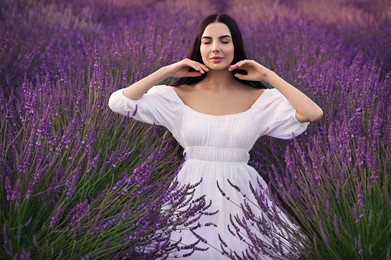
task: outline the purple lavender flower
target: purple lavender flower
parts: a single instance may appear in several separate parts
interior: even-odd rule
[[[364,203],[363,186],[361,181],[358,186],[357,193],[357,203],[358,207],[362,208],[363,206],[364,208]]]
[[[71,217],[68,223],[68,225],[71,229],[72,232],[75,232],[80,223],[79,222],[87,213],[89,209],[89,205],[87,200],[84,200],[84,201],[78,204],[74,207],[73,207],[69,213],[69,214]]]
[[[50,228],[53,228],[58,221],[62,212],[63,206],[61,203],[56,209],[56,210],[53,216],[51,217],[49,225]]]
[[[357,251],[359,255],[362,255],[363,253],[363,251],[361,239],[361,235],[359,234],[357,238]]]

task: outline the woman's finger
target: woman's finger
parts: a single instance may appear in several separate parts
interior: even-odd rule
[[[198,73],[196,74],[192,74],[191,78],[192,77],[196,77],[201,75],[199,74],[204,74],[204,73],[209,71],[209,68],[205,65],[203,64],[187,58],[183,60],[182,61],[182,66],[188,67],[193,69]]]
[[[184,77],[198,77],[202,75],[200,72],[196,71],[194,72],[187,72],[186,76]]]
[[[205,72],[209,71],[209,69],[205,64],[199,63],[198,63],[201,68],[205,71],[207,71]]]
[[[246,80],[247,79],[247,75],[242,74],[238,73],[235,73],[234,76],[241,80]]]
[[[204,71],[200,65],[198,63],[194,62],[191,62],[187,64],[188,66],[199,72],[203,74],[204,72]]]
[[[231,71],[238,68],[242,67],[248,63],[248,60],[244,60],[240,61],[233,65],[229,68],[229,71]]]
[[[198,69],[195,70],[202,72],[200,73],[203,73],[208,72],[209,70],[209,68],[205,65],[201,63],[196,62],[195,65],[195,67],[196,65]]]

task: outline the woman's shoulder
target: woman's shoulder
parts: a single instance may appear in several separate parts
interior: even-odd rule
[[[173,87],[168,85],[156,85],[149,89],[147,93],[149,94],[158,95],[164,95],[164,96],[169,94],[173,94]]]
[[[247,90],[245,91],[247,91],[251,94],[257,97],[261,96],[266,90],[267,89],[261,89],[248,86],[247,85]]]
[[[168,102],[171,104],[180,104],[182,103],[180,98],[180,94],[179,96],[177,90],[178,87],[176,87],[168,85],[157,85],[153,87],[147,92],[147,95],[152,97],[153,95],[158,100],[166,102]]]
[[[239,86],[238,84],[238,91],[243,93],[247,96],[251,97],[252,101],[255,102],[263,95],[266,90],[267,89],[256,88],[242,83],[241,82]]]
[[[181,97],[181,96],[189,94],[195,91],[196,90],[193,85],[183,84],[184,85],[174,86],[170,86],[170,87],[173,91],[175,93],[179,96]]]
[[[185,91],[189,91],[194,90],[194,85],[184,84],[176,86],[171,86],[171,88],[173,88],[175,90]]]

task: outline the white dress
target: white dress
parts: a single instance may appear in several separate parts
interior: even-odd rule
[[[247,244],[231,234],[228,229],[230,222],[230,214],[243,216],[242,210],[237,205],[242,204],[244,199],[256,201],[249,187],[249,182],[261,189],[266,189],[267,185],[254,168],[248,165],[249,157],[249,152],[259,137],[263,135],[286,139],[299,135],[306,130],[308,123],[300,122],[296,119],[294,109],[283,95],[276,89],[267,89],[254,103],[250,109],[239,113],[219,116],[202,113],[195,110],[184,104],[171,86],[160,85],[152,88],[138,100],[134,101],[123,95],[123,88],[110,95],[109,106],[113,111],[145,123],[154,124],[166,127],[184,149],[186,159],[177,177],[180,182],[193,184],[203,180],[196,188],[195,198],[206,195],[205,199],[213,201],[209,211],[219,210],[217,214],[203,217],[198,221],[202,224],[212,222],[217,226],[207,226],[197,229],[197,234],[206,239],[207,244],[199,243],[197,247],[209,248],[205,251],[196,251],[187,259],[228,259],[221,254],[221,244],[218,236],[219,234],[226,244],[226,250],[233,250],[240,254],[247,248]],[[191,232],[182,231],[171,235],[173,240],[181,238],[184,244],[189,244],[198,240]],[[246,196],[246,198],[229,184],[228,180],[238,186]],[[222,190],[227,194],[225,198],[217,187],[217,181]],[[261,210],[255,208],[255,213],[261,215]],[[267,259],[268,257],[259,256],[259,259]],[[257,179],[262,186],[257,185]]]

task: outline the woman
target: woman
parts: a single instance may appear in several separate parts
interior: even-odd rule
[[[169,130],[184,149],[186,160],[178,174],[178,180],[183,184],[202,182],[196,189],[196,198],[205,194],[207,201],[212,201],[211,212],[218,211],[215,215],[200,218],[201,229],[197,229],[197,233],[206,240],[206,244],[201,242],[196,246],[207,250],[194,252],[190,258],[195,259],[221,259],[225,257],[221,252],[231,253],[235,252],[241,255],[248,247],[247,241],[240,241],[228,228],[231,224],[230,216],[244,216],[240,206],[246,200],[255,200],[249,187],[249,182],[256,186],[259,176],[255,170],[247,164],[249,159],[249,151],[260,136],[265,135],[286,139],[299,135],[306,130],[308,122],[320,119],[323,113],[320,107],[300,91],[282,79],[275,73],[253,60],[247,60],[238,26],[230,16],[223,14],[214,14],[205,18],[199,25],[191,51],[186,59],[164,67],[126,88],[121,89],[110,95],[109,106],[115,112],[130,116],[142,122],[164,126]],[[191,244],[198,240],[191,231],[170,234],[173,240],[181,240],[182,244]],[[178,78],[173,87],[156,84],[170,77]],[[259,81],[264,81],[272,85],[275,89],[265,89]],[[245,196],[233,189],[230,182],[238,186]],[[260,179],[261,189],[267,189],[266,183]],[[253,209],[256,214],[263,215],[261,209]],[[210,222],[216,224],[211,226],[201,226]],[[272,254],[265,253],[261,258],[266,258]]]

